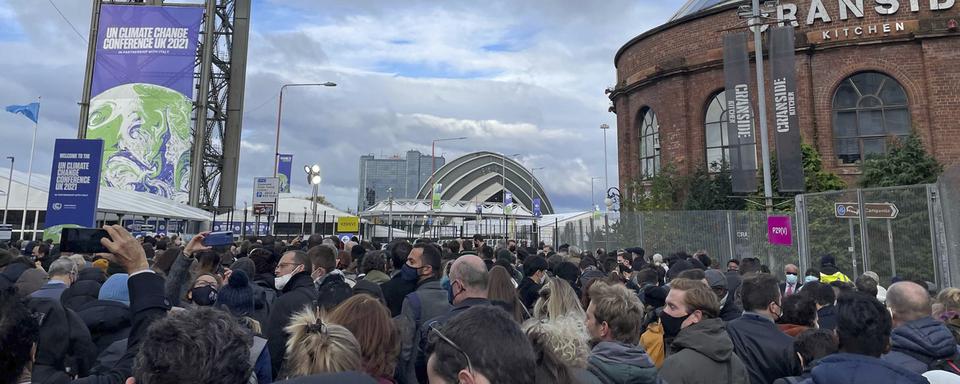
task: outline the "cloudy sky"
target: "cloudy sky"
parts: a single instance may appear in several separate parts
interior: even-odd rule
[[[616,185],[615,116],[607,111],[609,101],[602,91],[616,82],[612,60],[616,50],[632,37],[666,21],[682,4],[684,0],[614,0],[587,2],[572,0],[490,1],[476,2],[432,0],[254,0],[243,127],[238,203],[250,199],[252,177],[271,174],[278,89],[282,83],[335,81],[337,88],[302,88],[285,91],[281,152],[294,154],[294,194],[308,194],[308,188],[297,170],[314,161],[324,166],[322,192],[340,209],[355,208],[360,154],[393,155],[412,149],[429,153],[432,138],[466,136],[469,140],[446,143],[437,149],[449,159],[477,150],[522,154],[520,161],[529,167],[547,167],[537,174],[558,211],[590,209],[591,176],[604,176],[602,122],[611,125],[608,142],[610,184]],[[0,105],[26,103],[42,95],[41,124],[33,170],[43,172],[50,168],[54,138],[76,137],[91,5],[89,0],[0,0]],[[0,116],[0,156],[17,156],[17,169],[26,171],[31,135],[29,120],[3,112]]]

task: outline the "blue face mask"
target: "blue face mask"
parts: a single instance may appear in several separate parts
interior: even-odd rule
[[[401,269],[400,274],[401,279],[410,282],[416,282],[419,278],[419,268],[414,268],[406,264],[404,264]]]
[[[797,275],[795,274],[787,274],[786,277],[786,283],[790,284],[792,285],[797,283],[798,279]]]
[[[453,298],[452,284],[448,276],[444,276],[441,280],[441,284],[442,288],[446,291],[448,298],[448,302],[453,303],[454,296]]]
[[[804,280],[806,284],[807,283],[814,282],[816,281],[819,281],[819,278],[815,276],[806,276]]]

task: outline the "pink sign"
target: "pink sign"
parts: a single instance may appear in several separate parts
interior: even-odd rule
[[[785,245],[789,246],[792,245],[791,216],[768,216],[768,241],[772,244]]]

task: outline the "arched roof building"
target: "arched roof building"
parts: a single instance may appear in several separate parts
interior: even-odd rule
[[[441,200],[485,202],[502,202],[504,186],[506,183],[506,190],[512,194],[514,202],[533,212],[533,199],[539,198],[541,202],[541,213],[545,215],[554,213],[554,209],[542,186],[533,173],[518,162],[503,155],[491,152],[483,151],[468,154],[447,163],[434,173],[432,179],[442,186]],[[428,180],[419,190],[416,198],[425,200],[429,198],[431,181]]]

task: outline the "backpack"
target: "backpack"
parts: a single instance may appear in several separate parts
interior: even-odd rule
[[[928,371],[939,370],[949,372],[955,375],[960,375],[960,354],[956,354],[948,358],[940,359],[935,360],[928,364]]]

